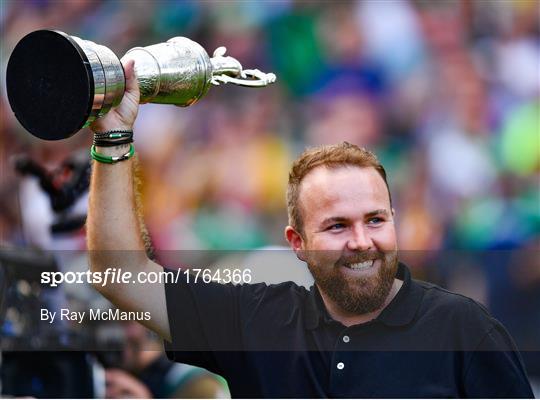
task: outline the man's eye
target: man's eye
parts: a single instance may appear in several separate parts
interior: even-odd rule
[[[383,219],[378,217],[374,217],[374,218],[369,219],[368,223],[372,225],[375,225],[383,222],[384,221]]]
[[[341,223],[336,223],[338,224],[334,224],[327,228],[327,230],[339,230],[344,228],[345,226],[345,225]]]

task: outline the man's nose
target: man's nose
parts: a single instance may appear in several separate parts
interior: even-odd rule
[[[367,230],[364,226],[355,226],[352,231],[352,235],[348,241],[347,246],[349,250],[369,250],[373,248],[373,242]]]

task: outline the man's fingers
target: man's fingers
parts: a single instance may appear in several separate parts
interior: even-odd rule
[[[138,83],[134,69],[134,65],[135,61],[131,59],[123,63],[124,70],[126,78],[126,90],[127,92],[131,92],[133,93],[138,92]]]
[[[129,59],[122,62],[126,78],[126,81],[129,81],[133,76],[134,65],[134,61],[133,59]]]

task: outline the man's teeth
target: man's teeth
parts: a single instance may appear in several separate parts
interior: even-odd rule
[[[369,260],[361,263],[349,264],[348,267],[355,270],[362,270],[367,269],[373,266],[374,260]]]

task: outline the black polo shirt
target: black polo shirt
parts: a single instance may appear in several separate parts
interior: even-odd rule
[[[490,316],[484,308],[469,298],[449,292],[435,285],[411,279],[407,266],[400,264],[397,275],[404,283],[396,296],[377,318],[367,323],[346,327],[329,317],[316,286],[308,290],[291,282],[275,285],[257,284],[236,286],[198,283],[166,284],[166,297],[172,343],[165,342],[168,357],[176,361],[196,365],[221,375],[227,380],[233,397],[529,397],[533,396],[521,359],[512,340],[501,324]]]

